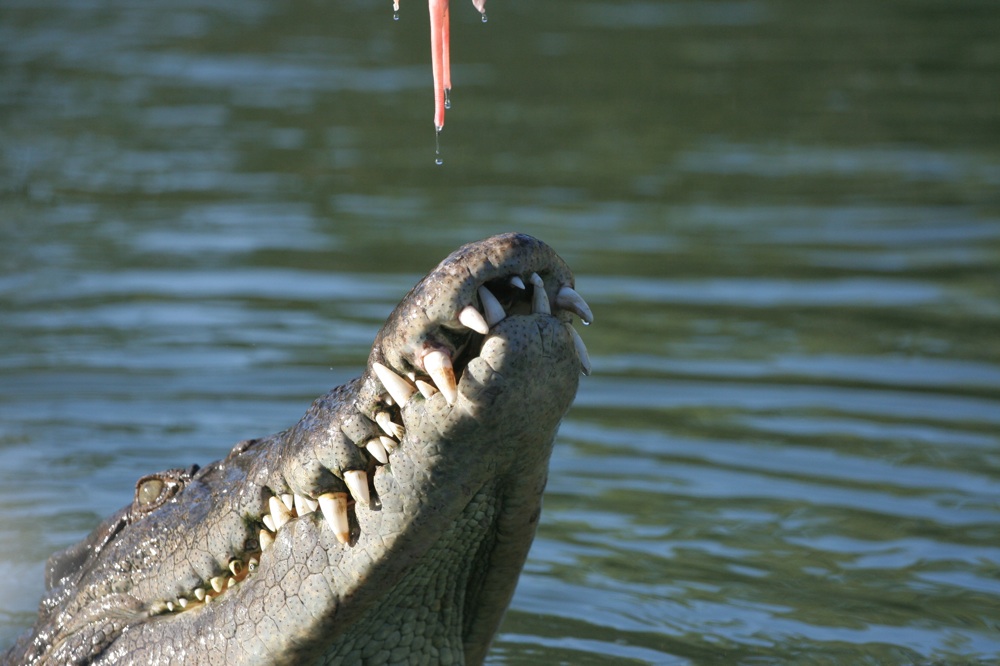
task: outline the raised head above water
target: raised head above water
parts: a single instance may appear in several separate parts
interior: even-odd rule
[[[510,599],[536,529],[552,443],[559,423],[574,398],[581,372],[590,372],[586,351],[572,325],[574,314],[589,323],[591,311],[574,289],[573,273],[549,246],[527,235],[504,234],[457,249],[408,293],[379,332],[362,376],[318,398],[297,425],[268,437],[240,442],[221,461],[141,477],[132,502],[96,528],[84,541],[51,558],[46,568],[46,588],[35,627],[4,655],[2,664],[182,664],[481,663]]]

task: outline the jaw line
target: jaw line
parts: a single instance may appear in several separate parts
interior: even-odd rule
[[[156,544],[165,564],[145,561],[128,594],[92,596],[102,602],[78,609],[96,621],[76,634],[73,642],[108,632],[107,652],[127,655],[129,649],[157,643],[166,627],[181,640],[172,644],[193,652],[210,636],[234,638],[243,659],[266,653],[284,660],[308,656],[356,628],[367,612],[406,577],[453,528],[455,520],[488,483],[499,504],[486,541],[503,546],[476,554],[490,565],[476,583],[476,595],[493,600],[502,616],[533,536],[552,443],[559,422],[575,395],[581,366],[566,305],[550,309],[564,289],[572,290],[572,273],[550,248],[531,238],[509,233],[484,244],[462,246],[409,292],[379,332],[363,376],[319,398],[295,427],[243,447],[239,444],[227,458],[204,467],[166,514],[156,514],[157,531],[171,537],[150,540],[139,530],[109,544],[108,552],[95,553],[98,563],[113,564],[116,549],[139,551],[142,544]],[[340,427],[338,418],[368,417],[376,409],[391,409],[407,431],[383,467],[370,462],[368,472],[376,504],[350,506],[351,544],[343,546],[319,512],[298,516],[278,529],[275,542],[261,556],[259,569],[208,604],[161,616],[134,609],[134,599],[151,599],[146,606],[206,583],[205,573],[255,535],[273,493],[283,493],[286,458],[317,462],[313,443],[288,435],[300,427],[325,437]],[[392,362],[439,331],[461,332],[467,341],[456,346],[457,397],[449,406],[444,394],[412,395],[401,407],[386,399],[384,388],[373,377],[373,361],[393,364],[400,373],[411,367]],[[521,294],[530,273],[535,290],[528,306],[523,301],[483,331],[470,334],[457,315],[487,283],[516,279]],[[501,616],[470,621],[468,634],[487,646]],[[198,489],[209,470],[218,475],[208,491]],[[311,493],[322,486],[300,485],[295,492]],[[178,574],[174,579],[161,578],[158,568]],[[256,632],[239,628],[249,620]]]
[[[451,407],[440,393],[427,400],[417,394],[401,410],[407,433],[388,465],[378,467],[372,480],[380,507],[353,505],[352,522],[361,528],[349,547],[339,544],[318,513],[297,518],[280,530],[276,541],[261,559],[261,568],[252,578],[239,586],[229,602],[257,604],[253,588],[263,582],[285,588],[285,598],[296,596],[303,616],[316,625],[304,633],[334,641],[365,615],[409,571],[451,526],[473,496],[489,482],[529,486],[536,502],[544,486],[548,456],[563,407],[539,409],[539,396],[553,397],[549,383],[539,382],[538,390],[504,390],[510,383],[522,387],[521,377],[529,373],[535,378],[541,357],[555,358],[551,384],[561,386],[557,400],[567,406],[576,392],[580,366],[570,338],[556,317],[512,316],[497,325],[483,343],[488,355],[471,360],[459,382],[459,400]],[[516,409],[531,423],[539,443],[523,455],[516,455],[510,440],[525,438],[505,415]],[[309,559],[326,561],[323,584],[302,586],[295,572],[309,569]],[[526,357],[513,338],[526,335],[535,336]],[[507,405],[490,402],[496,396],[506,396]],[[364,586],[365,595],[356,593]]]

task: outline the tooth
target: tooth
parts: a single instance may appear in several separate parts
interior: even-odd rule
[[[506,313],[501,304],[492,292],[484,286],[479,286],[478,291],[485,315],[485,318],[490,328],[506,318]]]
[[[175,610],[175,605],[172,601],[168,601],[167,600],[166,605],[167,610],[171,612]]]
[[[396,449],[398,442],[390,437],[384,436],[380,436],[379,440],[389,455]]]
[[[525,290],[526,286],[521,277],[516,275],[512,275],[509,280],[510,284],[518,289]]]
[[[578,315],[585,325],[589,325],[593,320],[593,315],[591,309],[583,298],[571,287],[567,286],[563,286],[558,293],[556,299],[556,303],[557,307],[571,311]]]
[[[226,586],[227,589],[233,587],[237,582],[235,578],[231,577],[227,579]]]
[[[228,566],[230,571],[232,572],[233,576],[239,576],[243,571],[244,564],[242,560],[238,558],[235,558],[230,561]]]
[[[189,600],[184,597],[179,597],[177,600],[177,605],[182,609],[186,608],[188,601]]]
[[[426,353],[423,359],[423,364],[425,369],[438,388],[444,395],[448,405],[452,405],[457,397],[457,388],[453,369],[450,357],[444,352],[437,350]]]
[[[198,601],[204,601],[206,595],[206,591],[202,588],[196,588],[193,593],[195,597]]]
[[[347,494],[340,492],[322,494],[318,499],[320,508],[327,523],[341,544],[349,543],[350,535],[347,511]]]
[[[277,529],[274,519],[270,514],[266,514],[262,517],[262,521],[267,528],[267,529],[274,533]]]
[[[533,273],[530,280],[534,287],[533,292],[533,313],[540,314],[551,314],[551,311],[548,298],[542,278],[537,273]]]
[[[569,330],[573,339],[574,346],[581,363],[583,375],[590,376],[592,367],[588,352],[583,340],[580,336],[570,324],[565,324]]]
[[[384,432],[397,439],[402,439],[405,433],[404,427],[391,421],[391,415],[387,412],[380,412],[376,414],[375,419]]]
[[[352,470],[344,472],[344,480],[356,502],[368,507],[370,504],[370,497],[368,485],[367,473],[362,470]]]
[[[248,572],[255,572],[259,566],[259,559],[256,557],[251,557],[248,561]]]
[[[459,314],[458,318],[460,323],[473,330],[484,335],[489,332],[489,325],[480,312],[474,306],[470,305],[464,308]]]
[[[294,498],[292,494],[288,493],[283,493],[285,494],[281,494],[280,498],[282,502],[287,508],[291,512],[294,508]]]
[[[211,578],[209,582],[213,590],[217,593],[221,593],[225,589],[226,583],[226,577],[219,576]]]
[[[298,516],[302,516],[314,512],[318,506],[315,501],[303,495],[295,494],[294,497],[294,502],[295,510]]]
[[[260,530],[259,535],[259,544],[262,552],[266,551],[274,542],[274,535],[270,532],[266,530]],[[213,589],[215,587],[213,583]]]
[[[388,464],[388,455],[380,439],[372,439],[366,444],[366,448],[372,456],[382,464]]]
[[[373,364],[373,368],[377,376],[389,394],[398,405],[402,407],[417,390],[400,376],[384,365],[377,362]]]
[[[269,505],[270,515],[274,524],[275,532],[283,526],[294,517],[283,502],[276,497],[272,496],[269,500]]]
[[[415,382],[418,389],[425,399],[429,399],[438,393],[438,389],[432,384],[418,378]]]

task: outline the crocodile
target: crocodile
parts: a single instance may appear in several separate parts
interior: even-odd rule
[[[509,233],[461,246],[408,292],[377,334],[362,375],[316,399],[296,425],[273,435],[238,442],[222,460],[140,477],[131,503],[101,523],[85,539],[48,559],[37,621],[3,656],[2,664],[481,664],[510,601],[537,527],[555,433],[591,363],[574,321],[591,322],[592,310],[576,291],[572,271],[548,245],[525,234]]]

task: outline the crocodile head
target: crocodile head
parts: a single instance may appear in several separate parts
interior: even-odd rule
[[[418,283],[399,304],[377,336],[363,375],[317,399],[297,425],[268,437],[238,443],[222,461],[141,477],[132,503],[102,523],[84,541],[49,559],[38,621],[3,658],[3,664],[77,664],[480,663],[509,602],[537,524],[553,439],[560,420],[575,397],[580,373],[590,371],[586,351],[570,320],[574,314],[589,322],[590,310],[574,290],[572,272],[548,246],[526,235],[506,234],[461,247]]]

